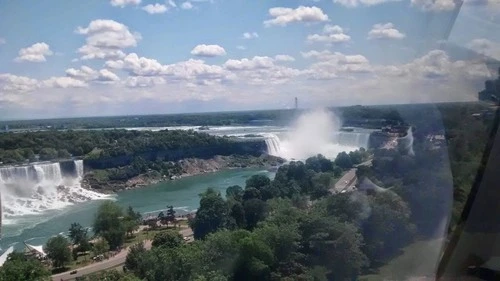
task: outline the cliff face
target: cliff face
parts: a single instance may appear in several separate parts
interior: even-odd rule
[[[209,159],[217,155],[227,156],[232,155],[244,155],[259,156],[263,153],[267,153],[267,147],[264,140],[236,140],[233,142],[218,145],[202,146],[190,149],[167,150],[155,151],[126,155],[115,157],[92,159],[88,159],[84,160],[85,167],[86,166],[93,169],[103,169],[129,165],[135,157],[140,157],[150,161],[158,160],[165,161],[176,161],[188,158]]]

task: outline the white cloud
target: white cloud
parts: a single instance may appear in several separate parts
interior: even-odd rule
[[[29,77],[19,76],[7,73],[0,73],[0,89],[4,92],[10,92],[21,93],[25,92],[32,91],[38,87],[38,81]]]
[[[295,61],[295,58],[289,55],[276,55],[275,58],[276,61],[286,62],[290,62]]]
[[[475,39],[470,42],[465,46],[479,54],[484,55],[484,56],[500,60],[500,43],[490,41],[490,40],[482,38],[478,38],[480,39]]]
[[[166,81],[164,78],[160,77],[137,76],[136,76],[131,76],[133,77],[128,77],[125,82],[125,85],[130,88],[141,88],[152,87],[157,85],[161,85],[166,83]]]
[[[238,49],[241,50],[246,50],[246,47],[242,45],[239,45],[235,47]]]
[[[51,77],[51,78],[44,80],[40,82],[40,87],[53,88],[77,88],[86,87],[88,86],[86,82],[70,77]]]
[[[190,2],[186,1],[188,2],[184,2],[181,4],[181,8],[187,10],[192,9],[193,7],[193,6]]]
[[[76,33],[86,35],[86,44],[78,49],[78,52],[82,55],[81,59],[85,60],[90,59],[113,59],[125,57],[125,53],[121,49],[129,48],[137,46],[138,41],[142,38],[139,33],[132,33],[126,25],[112,20],[98,19],[89,23],[88,27],[83,28],[79,26],[76,30]]]
[[[401,39],[405,37],[406,37],[406,35],[395,28],[393,24],[391,23],[386,23],[384,24],[375,24],[368,34],[368,39]]]
[[[321,34],[316,34],[308,35],[307,38],[307,42],[310,43],[328,43],[326,44],[340,43],[347,42],[351,40],[350,36],[345,34],[343,29],[340,26],[336,25],[326,25],[323,29],[323,33]]]
[[[20,49],[18,53],[18,57],[14,58],[16,62],[21,62],[25,61],[30,62],[45,62],[46,60],[46,56],[50,56],[54,54],[53,53],[50,49],[49,45],[43,42],[39,43],[36,43],[29,47]]]
[[[122,8],[128,5],[139,5],[141,2],[141,0],[111,0],[110,3],[111,5],[117,7],[115,6],[122,7]]]
[[[6,40],[4,38],[0,37],[0,45],[6,44]]]
[[[362,55],[348,55],[338,52],[333,53],[327,50],[322,51],[309,51],[311,52],[302,53],[303,58],[313,58],[318,61],[312,64],[311,64],[305,72],[308,78],[317,80],[334,79],[344,77],[348,77],[351,75],[358,73],[366,73],[370,72],[374,69],[370,64],[368,59]]]
[[[164,65],[154,59],[139,57],[136,53],[131,53],[122,60],[114,61],[106,61],[105,66],[112,69],[121,69],[127,71],[130,75],[148,77],[168,77],[174,80],[193,80],[216,79],[225,79],[225,77],[228,73],[220,66],[214,65],[208,65],[203,62],[205,61],[190,59],[190,60],[168,65]]]
[[[352,8],[360,6],[373,6],[381,4],[388,2],[392,2],[399,1],[401,0],[333,0],[333,2],[341,5],[347,7]]]
[[[106,82],[119,81],[120,79],[116,74],[106,69],[102,69],[98,71],[94,70],[87,66],[83,66],[79,69],[70,68],[66,70],[66,75],[71,78],[86,81],[93,81]]]
[[[247,32],[243,33],[243,38],[246,39],[254,39],[259,37],[258,33],[256,32]]]
[[[311,23],[318,22],[324,22],[329,20],[328,16],[319,8],[314,6],[312,7],[300,6],[296,9],[281,7],[276,7],[269,9],[269,14],[273,19],[268,20],[264,21],[264,25],[268,27],[274,25],[285,26],[290,23],[299,22]]]
[[[177,6],[174,0],[169,0],[165,2],[170,6],[176,8],[174,7],[178,7]]]
[[[191,54],[196,56],[207,57],[223,56],[227,54],[224,48],[218,45],[210,45],[200,44],[202,45],[198,45],[192,49]]]
[[[454,0],[411,0],[411,5],[420,9],[424,11],[432,11],[436,12],[445,11],[450,11],[454,9],[455,9],[456,5]]]
[[[314,34],[312,35],[308,35],[307,40],[310,43],[318,42],[323,43],[340,43],[350,41],[351,37],[349,35],[343,34],[332,34],[324,35]]]
[[[157,3],[153,4],[149,4],[141,8],[143,10],[150,14],[159,14],[164,13],[168,10],[166,6],[162,4]]]
[[[256,56],[251,59],[244,58],[240,60],[230,59],[225,62],[223,66],[227,69],[230,70],[250,70],[255,69],[270,68],[274,66],[273,59],[269,57]]]
[[[323,29],[323,33],[326,34],[335,34],[342,33],[344,32],[343,28],[337,25],[334,25],[326,24]]]

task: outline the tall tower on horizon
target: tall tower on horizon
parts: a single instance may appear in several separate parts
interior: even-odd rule
[[[299,109],[298,108],[298,99],[299,98],[295,97],[295,110]]]

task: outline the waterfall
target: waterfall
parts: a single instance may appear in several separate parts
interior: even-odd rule
[[[77,178],[82,179],[84,175],[84,171],[83,160],[75,160],[74,163],[75,165]]]
[[[349,146],[355,146],[359,148],[363,148],[367,149],[368,147],[370,134],[367,132],[349,132],[337,131],[332,134],[333,136],[333,142],[340,145]]]
[[[63,173],[60,163],[37,163],[32,165],[22,166],[13,166],[0,168],[0,185],[2,213],[6,216],[14,217],[29,214],[35,214],[46,210],[59,209],[72,204],[89,200],[105,198],[104,195],[82,188],[80,182],[83,177],[83,164],[82,160],[75,160],[74,165],[65,165],[66,169],[74,170]]]
[[[54,185],[55,186],[62,184],[63,180],[60,164],[58,163],[53,163],[49,164],[37,164],[33,166],[36,172],[38,182],[48,182]]]
[[[280,144],[280,140],[278,136],[274,134],[264,134],[268,154],[271,155],[276,156],[280,156],[281,149]]]
[[[412,127],[409,127],[407,131],[407,132],[406,136],[399,139],[399,143],[408,154],[409,155],[414,156],[415,154],[413,148],[414,137],[413,136]]]

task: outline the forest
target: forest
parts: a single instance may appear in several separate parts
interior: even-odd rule
[[[76,131],[48,131],[0,134],[0,162],[7,164],[17,164],[29,161],[36,161],[36,155],[43,161],[49,160],[66,159],[70,157],[81,157],[87,160],[96,160],[117,157],[130,156],[152,152],[172,150],[179,151],[187,151],[201,147],[212,148],[230,146],[234,141],[229,138],[218,137],[199,132],[178,130],[163,130],[158,132],[142,131],[114,130]]]

